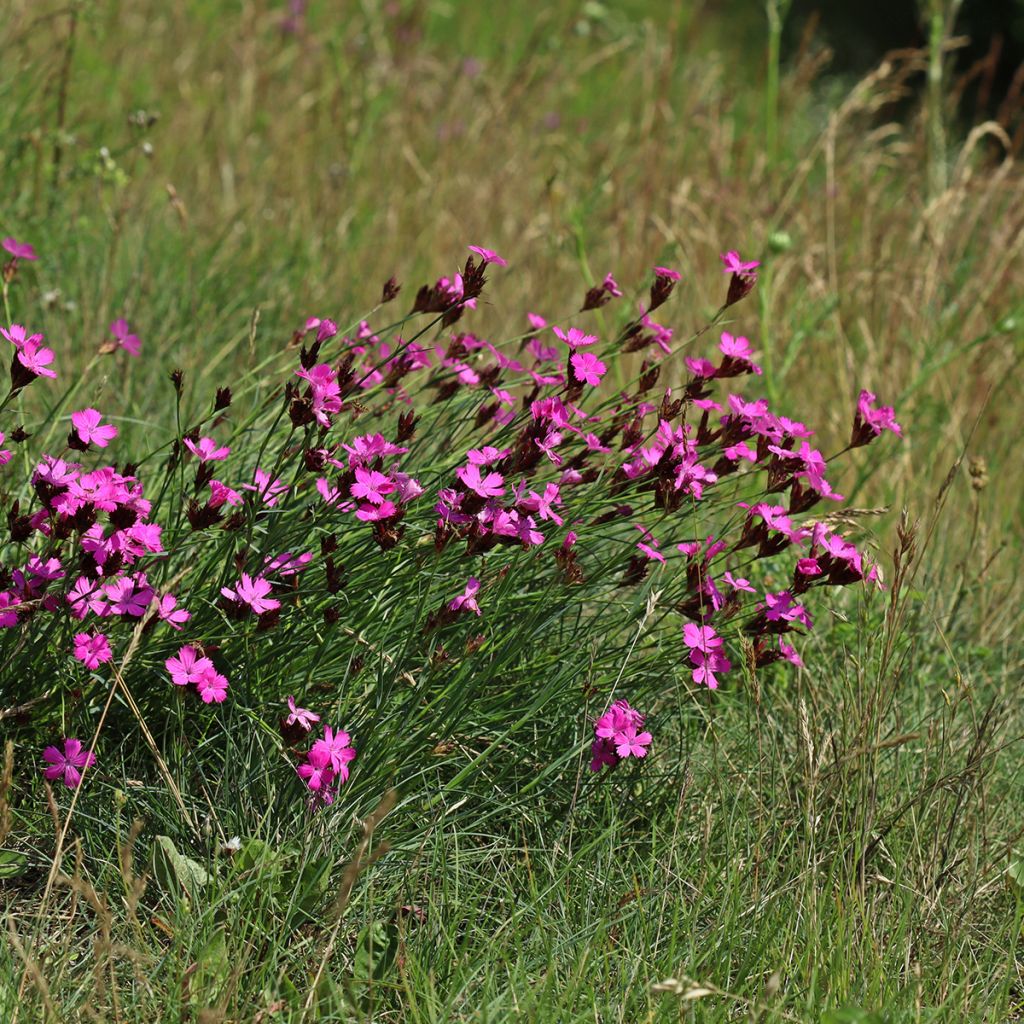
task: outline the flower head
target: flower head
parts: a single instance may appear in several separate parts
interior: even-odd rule
[[[63,751],[55,746],[47,746],[43,752],[43,758],[49,765],[44,771],[44,776],[51,781],[63,777],[62,782],[69,788],[77,788],[82,780],[82,770],[95,764],[96,760],[94,753],[84,749],[81,741],[76,738],[64,738],[63,743],[64,747]]]
[[[75,659],[83,663],[87,669],[94,670],[102,663],[109,662],[112,658],[112,653],[106,636],[102,633],[94,635],[87,633],[79,633],[73,637],[73,655]]]
[[[492,263],[497,266],[504,267],[508,265],[506,260],[500,256],[494,251],[480,246],[470,245],[468,247],[470,251],[480,256],[485,264]]]
[[[136,357],[140,355],[141,342],[138,336],[131,332],[130,324],[123,318],[118,318],[109,325],[109,329],[115,340],[116,344],[130,355]]]
[[[83,445],[95,444],[98,448],[105,448],[118,434],[117,428],[110,424],[101,424],[101,412],[91,408],[71,413],[71,419],[76,435]]]
[[[0,244],[4,250],[11,254],[14,258],[29,261],[33,261],[37,259],[36,251],[32,245],[27,243],[19,242],[14,237],[9,236],[4,238]]]

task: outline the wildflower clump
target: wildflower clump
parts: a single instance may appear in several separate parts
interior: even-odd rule
[[[693,350],[650,314],[673,301],[682,272],[659,265],[634,308],[612,272],[566,310],[617,312],[618,327],[601,335],[578,313],[525,312],[522,332],[506,341],[485,336],[478,300],[507,261],[492,249],[473,245],[463,267],[421,287],[404,317],[354,319],[348,332],[326,315],[297,316],[284,333],[273,378],[256,407],[239,409],[245,381],[226,381],[198,414],[152,448],[136,451],[121,409],[65,409],[66,444],[21,426],[34,407],[23,394],[31,383],[56,376],[56,355],[30,327],[12,322],[0,331],[11,347],[11,384],[0,409],[1,443],[19,446],[29,471],[18,480],[11,447],[0,450],[8,537],[0,564],[0,652],[13,677],[59,681],[34,694],[32,727],[69,716],[95,727],[96,687],[124,685],[154,721],[175,713],[212,743],[240,702],[248,715],[269,716],[283,685],[308,679],[321,655],[338,671],[328,698],[359,735],[378,721],[403,721],[421,739],[437,729],[457,735],[489,692],[483,684],[464,694],[444,685],[445,673],[480,663],[465,680],[491,679],[494,694],[519,685],[527,695],[542,679],[515,680],[516,665],[584,667],[590,657],[609,673],[622,668],[602,661],[635,626],[636,608],[656,589],[662,612],[639,647],[664,687],[715,691],[735,676],[734,666],[802,665],[794,640],[813,629],[815,593],[827,587],[880,583],[879,569],[823,509],[844,500],[832,484],[838,461],[817,447],[811,427],[744,389],[764,377],[752,339],[720,328],[721,317],[755,288],[759,263],[731,250],[722,256],[729,292],[714,319],[689,340],[719,327],[714,344]],[[277,740],[314,807],[334,803],[356,755],[350,733],[328,726],[314,739],[320,716],[289,699]],[[593,726],[592,770],[646,757],[651,741],[641,713],[617,699]],[[892,410],[865,389],[856,400],[848,451],[902,430]],[[63,752],[47,746],[48,772],[76,786],[92,754],[68,739]],[[98,351],[139,356],[139,336],[119,317]],[[586,721],[577,692],[557,693],[562,721]],[[14,261],[36,257],[20,244],[4,245]],[[181,403],[186,378],[175,370],[172,398]],[[393,303],[401,287],[393,278],[381,298]]]

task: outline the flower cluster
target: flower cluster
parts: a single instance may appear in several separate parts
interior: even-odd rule
[[[591,771],[596,772],[605,767],[614,768],[623,760],[630,757],[643,759],[647,754],[653,738],[649,732],[641,732],[646,717],[635,709],[624,699],[619,699],[595,722],[594,731],[595,737],[591,746]]]
[[[171,684],[220,705],[251,654],[250,635],[277,630],[286,643],[307,641],[371,598],[363,587],[345,592],[346,564],[371,565],[367,551],[396,552],[381,564],[382,577],[396,565],[432,566],[416,580],[414,639],[430,666],[446,660],[448,633],[494,628],[501,618],[506,573],[522,585],[571,586],[603,603],[654,576],[666,610],[658,650],[672,649],[679,673],[711,691],[729,677],[741,643],[751,666],[803,663],[791,640],[813,628],[811,593],[821,587],[881,582],[878,568],[816,508],[843,500],[833,486],[836,462],[807,426],[740,388],[764,376],[752,341],[720,329],[710,353],[678,353],[681,384],[659,388],[664,360],[677,354],[673,329],[652,319],[684,279],[680,271],[658,265],[642,304],[615,303],[620,327],[602,331],[528,312],[524,334],[501,344],[465,328],[492,271],[508,262],[486,246],[472,246],[462,269],[418,290],[410,313],[389,329],[364,320],[347,336],[328,316],[307,316],[284,344],[288,380],[267,398],[265,419],[234,421],[231,387],[218,388],[211,412],[166,439],[164,479],[145,488],[134,465],[104,461],[126,442],[108,414],[91,406],[70,411],[66,446],[40,455],[23,490],[5,506],[14,560],[0,567],[0,641],[26,635],[37,616],[71,620],[63,656],[79,680],[100,681],[117,657],[137,672],[163,664]],[[296,770],[317,803],[331,803],[356,756],[347,733],[327,727],[305,752]],[[640,713],[619,699],[596,721],[592,769],[646,756],[651,739]],[[14,322],[0,331],[12,347],[10,391],[0,410],[33,380],[56,376],[54,352],[28,327]],[[887,433],[903,435],[892,409],[864,390],[857,399],[848,451]],[[759,262],[730,251],[721,256],[729,292],[707,330],[756,286]],[[307,739],[319,716],[289,701],[281,732],[291,748]],[[587,291],[580,314],[622,299],[623,290],[612,273]],[[139,354],[141,342],[120,317],[99,351]],[[8,239],[3,245],[14,261],[35,259],[34,249]],[[31,435],[12,423],[0,444],[23,444]],[[258,459],[245,462],[249,434],[261,431]],[[393,278],[383,288],[381,302],[394,302],[401,288]],[[464,640],[467,653],[478,651],[488,636],[476,632]],[[0,447],[0,466],[10,465],[14,450]],[[320,553],[304,549],[315,531]],[[171,377],[180,397],[182,374]]]

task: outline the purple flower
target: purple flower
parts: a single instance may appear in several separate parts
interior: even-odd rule
[[[243,572],[234,588],[223,587],[220,594],[238,604],[247,606],[257,615],[261,615],[266,612],[275,610],[280,607],[280,602],[267,596],[271,592],[272,586],[270,581],[260,576],[252,577]]]
[[[106,636],[102,633],[94,635],[87,633],[75,634],[73,640],[74,646],[73,657],[83,663],[87,669],[94,670],[102,663],[111,661],[112,653]]]
[[[81,741],[76,738],[65,738],[63,753],[57,746],[47,746],[43,752],[43,758],[49,765],[44,771],[44,776],[51,781],[63,777],[63,784],[69,788],[77,788],[83,779],[81,770],[95,765],[96,759],[92,751],[84,750]]]
[[[500,256],[494,251],[480,246],[470,245],[469,250],[480,256],[484,263],[492,263],[503,268],[508,265],[506,260]]]
[[[14,258],[29,261],[33,261],[37,259],[36,251],[31,244],[19,242],[14,238],[10,236],[4,238],[0,244],[4,250],[11,254]]]
[[[119,346],[132,356],[138,357],[140,353],[141,342],[138,336],[131,332],[130,326],[124,318],[119,318],[109,325],[109,329]]]
[[[294,698],[288,695],[287,702],[290,712],[286,719],[286,725],[297,725],[307,732],[311,730],[313,724],[320,721],[320,716],[312,711],[296,706]]]
[[[100,448],[105,448],[113,438],[117,436],[118,431],[115,426],[108,424],[101,424],[101,413],[92,407],[71,413],[71,420],[76,433],[81,442],[86,445],[93,444]]]
[[[479,617],[481,613],[476,597],[480,588],[480,581],[474,577],[470,577],[463,592],[448,603],[448,609],[454,612],[465,610],[472,611]]]

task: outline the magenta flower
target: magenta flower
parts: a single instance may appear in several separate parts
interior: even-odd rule
[[[25,340],[16,356],[18,361],[31,374],[35,376],[43,376],[56,379],[57,375],[55,371],[48,368],[55,358],[53,351],[48,348],[42,347],[30,338]]]
[[[27,341],[40,342],[43,340],[43,335],[39,333],[29,335],[25,327],[20,324],[12,323],[9,328],[4,328],[0,327],[0,335],[13,344],[19,351]]]
[[[654,273],[656,277],[661,278],[674,283],[681,280],[681,274],[673,269],[659,266],[654,268]]]
[[[760,261],[743,261],[740,257],[738,252],[731,250],[720,255],[723,263],[723,272],[727,274],[733,274],[748,275],[753,273],[760,265]]]
[[[0,466],[6,465],[13,458],[13,452],[8,449],[0,449]],[[2,445],[5,439],[5,434],[0,430],[0,445]]]
[[[570,358],[572,369],[579,380],[591,386],[597,386],[601,378],[607,371],[607,365],[590,352],[574,352]]]
[[[612,273],[608,273],[605,277],[601,286],[606,293],[613,298],[622,297],[622,292]]]
[[[480,246],[470,245],[469,250],[480,256],[485,264],[492,263],[498,266],[503,267],[508,266],[507,261],[492,250]]]
[[[475,597],[480,590],[480,583],[478,579],[470,576],[463,593],[455,597],[448,605],[448,609],[454,612],[465,610],[474,612],[478,617],[482,614]]]
[[[293,696],[288,696],[287,701],[290,712],[286,719],[286,725],[297,725],[307,732],[311,730],[313,724],[320,721],[320,716],[312,711],[296,706]]]
[[[138,336],[131,332],[130,326],[124,318],[118,318],[109,325],[110,332],[120,347],[133,357],[138,357],[140,353],[141,342]]]
[[[332,768],[341,782],[346,781],[349,774],[348,765],[356,756],[356,750],[350,744],[351,740],[348,733],[340,730],[335,733],[329,725],[324,729],[324,738],[316,741],[310,751],[311,759],[314,751],[321,755],[326,753]]]
[[[545,318],[533,312],[527,312],[527,318],[530,325],[534,330],[543,330],[547,325]]]
[[[190,619],[191,615],[187,609],[178,606],[177,597],[171,594],[166,594],[158,599],[157,608],[158,618],[166,623],[176,630],[181,630],[184,624]]]
[[[80,440],[86,445],[92,443],[101,448],[105,448],[118,434],[117,428],[110,424],[101,424],[101,412],[91,408],[71,413],[71,421]]]
[[[204,703],[222,703],[226,698],[228,686],[228,681],[226,677],[212,669],[202,673],[200,678],[195,681],[196,689]]]
[[[111,661],[112,653],[106,636],[101,633],[94,636],[87,633],[75,634],[73,640],[74,646],[73,657],[83,663],[87,669],[94,670],[102,663]]]
[[[191,646],[183,646],[179,650],[177,655],[167,659],[164,663],[174,685],[184,686],[190,683],[197,683],[205,674],[214,672],[213,662],[208,658],[200,656],[197,650]]]
[[[33,261],[37,259],[36,251],[32,245],[27,243],[18,242],[15,238],[9,236],[4,238],[0,244],[4,250],[11,254],[14,258],[29,261]]]
[[[186,448],[202,463],[226,460],[230,453],[230,448],[226,446],[219,446],[213,438],[207,437],[201,437],[197,443],[186,437],[183,442]]]
[[[254,472],[254,484],[241,484],[242,489],[254,491],[267,507],[274,507],[277,503],[280,496],[288,491],[289,487],[279,479],[271,479],[269,475],[258,466]]]
[[[644,722],[644,716],[629,705],[628,701],[621,699],[614,702],[608,710],[596,720],[594,728],[595,738],[591,746],[592,759],[590,769],[595,772],[604,766],[614,767],[622,760],[628,757],[644,758],[652,739],[650,732],[640,732]]]
[[[63,753],[57,746],[47,746],[43,752],[43,758],[49,765],[44,771],[44,776],[51,781],[63,777],[63,784],[69,788],[77,788],[82,780],[82,769],[90,767],[96,763],[94,752],[84,749],[81,741],[75,738],[65,738]]]
[[[464,467],[460,467],[455,474],[465,486],[481,497],[485,498],[498,496],[504,493],[504,477],[498,473],[489,473],[485,476],[481,475],[480,467],[472,463]]]
[[[902,428],[895,418],[894,409],[890,406],[875,407],[876,397],[874,393],[863,389],[859,395],[851,440],[851,447],[857,447],[867,444],[887,429],[902,438]]]
[[[302,764],[297,767],[297,773],[305,782],[309,789],[316,793],[324,790],[332,784],[335,774],[331,764],[331,757],[329,751],[315,744],[307,756],[307,763]]]
[[[698,684],[707,685],[709,689],[716,689],[718,685],[717,673],[724,673],[731,669],[731,663],[722,651],[724,641],[711,626],[700,626],[688,622],[684,627],[683,634],[684,643],[690,648],[690,660],[694,667],[692,674],[693,681]]]
[[[355,471],[355,481],[350,488],[350,493],[353,497],[365,500],[375,505],[380,505],[384,503],[386,495],[392,493],[395,489],[395,485],[390,477],[377,471],[358,467]]]
[[[553,333],[561,340],[572,349],[588,346],[594,344],[598,341],[598,336],[587,334],[579,328],[571,327],[566,333],[557,327],[552,327]]]
[[[271,592],[272,586],[269,580],[259,576],[254,578],[243,572],[240,579],[233,588],[223,587],[220,594],[232,601],[249,607],[253,613],[260,615],[279,608],[281,602],[266,596]]]
[[[236,506],[242,504],[244,499],[241,494],[216,479],[210,479],[209,484],[211,494],[208,503],[211,508],[217,508],[225,504]]]

